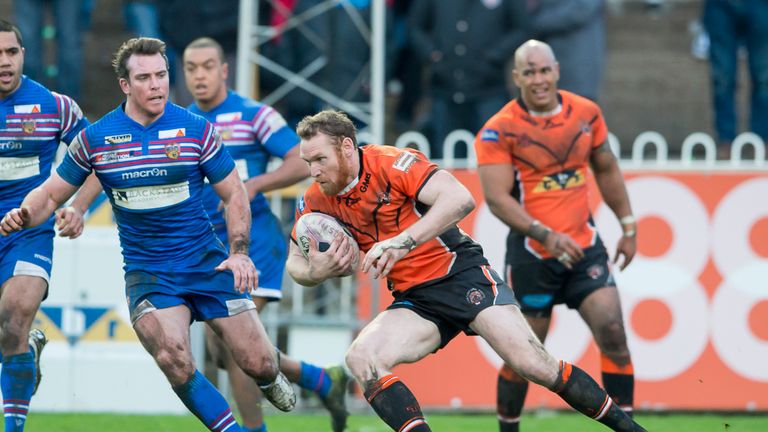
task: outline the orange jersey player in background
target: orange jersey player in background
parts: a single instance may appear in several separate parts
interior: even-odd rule
[[[478,160],[478,170],[486,200],[492,212],[511,228],[507,243],[505,279],[513,288],[524,315],[540,340],[546,339],[554,304],[563,303],[578,311],[590,328],[601,351],[603,384],[615,402],[631,415],[633,402],[634,380],[633,368],[625,334],[618,293],[609,266],[609,258],[592,222],[588,203],[587,170],[591,166],[598,186],[606,203],[620,220],[625,232],[617,247],[615,260],[623,256],[622,270],[628,265],[636,251],[636,225],[623,179],[617,162],[607,142],[607,130],[600,109],[594,102],[569,92],[558,90],[559,66],[548,44],[532,40],[522,45],[515,54],[514,80],[520,91],[520,98],[510,102],[487,122],[478,134],[474,144]],[[517,432],[528,382],[506,365],[498,375],[498,417],[501,432]]]
[[[557,95],[558,104],[562,107],[559,116],[539,118],[529,112],[524,100],[515,100],[509,103],[485,124],[476,150],[479,165],[500,164],[510,164],[518,174],[515,196],[528,214],[553,230],[569,235],[582,249],[595,245],[597,234],[590,218],[586,177],[592,151],[607,141],[607,131],[604,119],[597,105],[572,93],[560,90]],[[540,257],[547,258],[552,257],[541,243],[527,237],[521,236],[528,250]]]
[[[404,383],[390,371],[399,364],[415,362],[445,346],[460,332],[482,337],[519,374],[554,391],[577,410],[619,431],[640,431],[644,430],[627,416],[589,376],[580,369],[548,354],[525,322],[512,291],[489,266],[479,245],[458,229],[456,224],[474,209],[474,200],[468,190],[449,173],[440,169],[417,152],[376,145],[358,147],[355,126],[345,114],[334,111],[324,111],[301,120],[296,130],[301,138],[300,155],[308,164],[314,183],[299,201],[297,216],[316,210],[334,216],[348,226],[365,255],[361,271],[388,278],[394,299],[392,304],[361,330],[346,355],[347,366],[363,388],[366,399],[384,422],[395,431],[424,432],[430,429],[415,397]],[[352,273],[357,249],[351,246],[349,237],[340,232],[323,253],[312,239],[307,258],[297,246],[295,228],[286,267],[290,275],[301,285],[313,286],[329,278]]]

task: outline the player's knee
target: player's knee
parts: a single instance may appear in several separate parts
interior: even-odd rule
[[[188,379],[195,371],[195,365],[190,353],[181,343],[170,343],[155,353],[155,360],[170,382],[174,385],[179,385],[185,383]]]
[[[596,331],[596,338],[600,346],[601,351],[610,357],[617,356],[619,357],[624,356],[628,357],[629,355],[623,323],[620,319],[612,320]]]
[[[360,382],[365,382],[373,377],[371,371],[375,371],[387,368],[380,364],[382,360],[370,349],[365,344],[353,343],[347,352],[345,357],[345,361],[350,371]]]
[[[278,375],[279,369],[276,358],[269,352],[257,355],[245,356],[237,362],[240,368],[248,375],[260,382],[273,382]]]

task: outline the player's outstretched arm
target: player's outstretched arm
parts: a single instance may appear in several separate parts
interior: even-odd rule
[[[290,186],[309,177],[309,169],[307,163],[299,157],[299,148],[297,144],[283,158],[283,162],[277,169],[249,179],[244,183],[250,200],[253,200],[258,193],[264,193]]]
[[[25,198],[19,208],[12,209],[4,216],[0,222],[0,235],[4,236],[22,229],[35,227],[45,222],[58,207],[72,196],[77,190],[77,186],[71,185],[60,177],[55,171],[44,183],[30,192]]]
[[[606,140],[591,152],[590,161],[597,185],[606,204],[614,213],[622,225],[623,235],[617,246],[614,262],[618,261],[619,256],[623,256],[623,261],[620,267],[622,271],[632,260],[636,252],[636,242],[637,226],[632,211],[626,187],[617,161]]]
[[[92,173],[78,191],[74,199],[70,205],[56,211],[56,224],[59,230],[59,236],[74,239],[81,235],[84,227],[84,216],[90,206],[103,189],[100,182],[94,173]]]
[[[215,270],[232,270],[235,281],[235,289],[242,293],[258,287],[258,277],[256,269],[249,256],[251,215],[250,208],[245,189],[235,168],[224,179],[212,185],[226,207],[226,221],[230,252],[230,257],[219,265]]]
[[[307,287],[315,286],[329,278],[349,275],[354,272],[353,263],[358,252],[356,248],[352,246],[348,237],[339,232],[331,243],[329,249],[323,252],[319,251],[317,243],[314,239],[310,238],[308,257],[304,257],[299,248],[294,242],[290,242],[290,247],[285,269],[297,283]]]

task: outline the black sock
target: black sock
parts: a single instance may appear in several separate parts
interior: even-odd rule
[[[423,415],[417,400],[410,390],[401,382],[397,376],[390,374],[376,381],[367,382],[364,394],[368,402],[381,419],[394,430],[398,431],[406,429],[410,432],[427,432],[431,431]]]
[[[645,430],[616,405],[603,389],[587,374],[581,369],[561,360],[559,374],[555,385],[551,390],[555,392],[572,407],[578,411],[606,425],[615,431],[636,432]]]
[[[500,432],[519,432],[519,422],[525,399],[528,387],[528,381],[520,376],[505,364],[499,372],[497,384],[497,412]]]
[[[603,385],[606,391],[616,404],[630,416],[632,416],[633,408],[634,382],[634,375],[633,366],[631,362],[624,366],[620,366],[604,354],[601,354],[601,361],[602,379]]]

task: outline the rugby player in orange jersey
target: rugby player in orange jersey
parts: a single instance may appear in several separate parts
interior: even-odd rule
[[[633,368],[627,344],[618,293],[609,268],[609,258],[592,222],[587,197],[586,175],[590,164],[604,200],[620,220],[624,234],[618,244],[614,262],[622,255],[622,270],[630,263],[636,252],[636,226],[623,179],[616,160],[607,142],[607,129],[599,107],[590,100],[565,91],[558,91],[559,66],[548,44],[532,40],[521,45],[515,53],[514,81],[520,89],[520,98],[510,102],[487,122],[478,134],[474,144],[478,160],[478,170],[486,200],[492,212],[511,228],[507,243],[505,279],[514,290],[524,316],[542,342],[547,336],[553,304],[565,303],[571,308],[577,309],[591,330],[600,349],[603,384],[615,402],[631,415],[634,383]],[[502,367],[498,381],[498,417],[501,432],[517,432],[528,382],[509,366]]]
[[[440,169],[418,152],[377,145],[357,146],[355,126],[345,114],[328,110],[304,118],[296,129],[301,138],[300,155],[308,164],[314,181],[297,204],[297,217],[310,212],[321,212],[334,216],[349,229],[363,252],[362,271],[387,279],[394,298],[393,303],[362,330],[346,354],[347,366],[363,388],[366,399],[386,424],[396,431],[430,431],[416,398],[401,380],[390,371],[399,364],[415,362],[443,347],[461,331],[482,337],[519,374],[556,392],[574,408],[618,431],[643,431],[584,371],[549,355],[524,320],[512,291],[489,266],[479,245],[457,228],[456,224],[474,208],[474,200],[468,190],[449,173]],[[313,286],[329,278],[353,273],[354,250],[346,236],[340,234],[323,253],[312,240],[307,259],[301,253],[294,228],[287,266],[288,273],[301,285]]]

